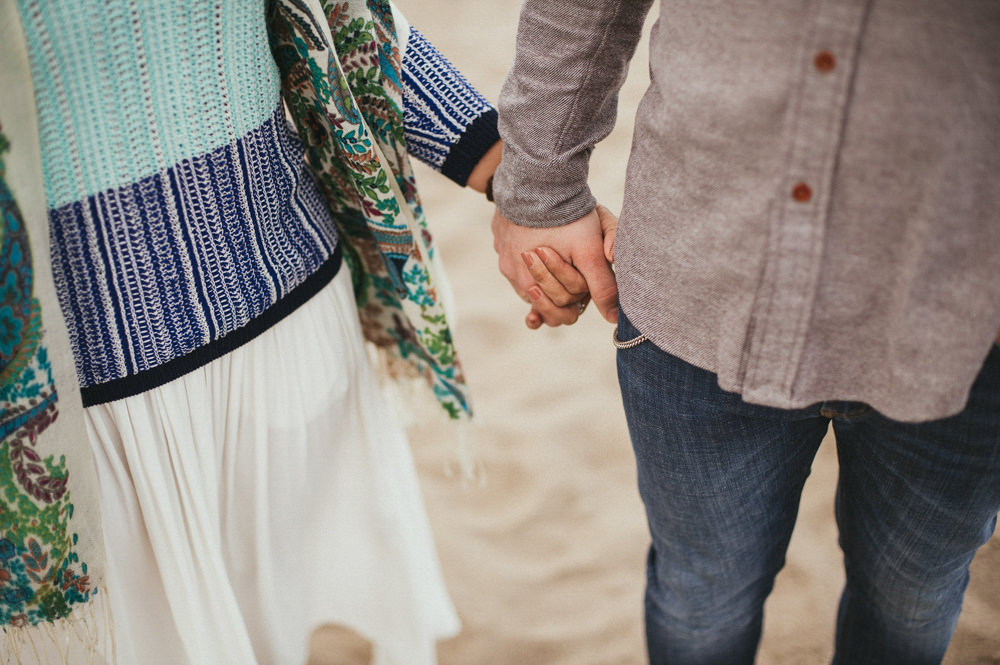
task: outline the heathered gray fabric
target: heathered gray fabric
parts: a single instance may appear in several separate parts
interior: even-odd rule
[[[661,348],[718,375],[721,387],[756,403],[794,409],[824,400],[862,400],[895,420],[920,421],[948,416],[963,409],[972,383],[1000,329],[1000,1],[985,0],[663,0],[650,43],[651,84],[638,112],[615,256],[622,308],[640,331]],[[500,97],[500,129],[506,148],[493,188],[502,213],[523,226],[556,226],[581,217],[594,203],[585,181],[591,149],[612,128],[618,91],[652,0],[526,0],[521,16],[516,60]],[[832,52],[836,66],[824,73],[815,64],[816,54]],[[791,195],[798,182],[811,187],[812,199],[802,203]]]

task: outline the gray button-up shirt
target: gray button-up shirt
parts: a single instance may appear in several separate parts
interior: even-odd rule
[[[1000,326],[1000,0],[664,0],[650,42],[650,86],[639,108],[615,255],[621,305],[635,326],[660,348],[718,375],[720,386],[756,403],[791,409],[824,400],[862,400],[894,419],[918,422],[960,412]],[[506,150],[493,187],[502,213],[524,226],[555,226],[577,219],[594,205],[585,180],[591,149],[614,124],[616,96],[652,0],[527,0],[522,11],[516,59],[500,98],[500,127]]]

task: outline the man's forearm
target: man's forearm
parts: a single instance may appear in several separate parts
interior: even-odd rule
[[[586,182],[590,150],[614,128],[618,94],[652,0],[588,2],[577,0],[527,0],[522,9],[515,62],[500,96],[500,132],[505,141],[504,158],[494,178],[494,193],[501,211],[516,223],[532,226],[559,226],[580,218],[594,209],[594,201]]]

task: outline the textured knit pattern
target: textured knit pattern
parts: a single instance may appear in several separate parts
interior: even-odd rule
[[[52,208],[161,172],[185,159],[229,144],[268,121],[279,102],[278,71],[268,55],[264,0],[241,2],[219,0],[168,2],[137,0],[106,2],[98,0],[19,0],[36,92],[47,197]]]
[[[279,77],[268,46],[263,2],[156,3],[143,0],[116,3],[107,11],[103,2],[47,3],[23,1],[21,7],[38,102],[43,161],[53,240],[53,272],[74,350],[81,385],[86,387],[140,374],[223,337],[253,321],[334,255],[336,229],[302,157],[303,148],[281,115]]]
[[[403,73],[404,114],[407,149],[414,157],[440,171],[452,148],[475,120],[492,111],[492,106],[462,75],[418,30],[412,28],[406,46]],[[494,132],[494,142],[500,136]]]
[[[315,271],[332,255],[337,235],[324,204],[303,165],[301,146],[278,110],[267,123],[232,144],[184,161],[164,172],[50,211],[56,284],[67,317],[82,385],[88,386],[143,372],[228,334],[252,321]]]
[[[110,5],[94,0],[70,3],[19,0],[37,99],[44,174],[51,221],[53,271],[87,405],[115,399],[160,385],[248,341],[302,303],[333,277],[339,264],[338,232],[331,215],[358,215],[342,203],[324,200],[306,164],[303,147],[282,114],[279,70],[270,53],[264,2],[123,0]],[[483,124],[489,105],[426,40],[417,37],[410,67],[441,69],[407,77],[425,82],[406,102],[420,105],[413,117],[425,128],[419,145],[437,156],[436,169],[447,161],[466,124]],[[475,162],[492,142],[473,150],[467,140],[450,163]],[[397,63],[388,82],[399,90],[402,77]],[[448,177],[464,182],[463,170],[453,168]],[[371,83],[357,80],[355,86],[365,92]],[[408,251],[393,259],[405,264]]]

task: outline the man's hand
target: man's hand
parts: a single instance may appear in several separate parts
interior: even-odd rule
[[[579,303],[585,296],[561,307],[548,298],[533,278],[521,255],[543,246],[556,252],[582,275],[591,298],[604,318],[613,323],[617,318],[617,290],[613,272],[605,255],[604,236],[601,219],[596,209],[577,221],[559,227],[535,228],[518,226],[506,218],[496,209],[493,219],[494,248],[498,254],[501,273],[508,279],[517,293],[525,300],[547,325],[553,326],[575,322],[580,312]]]

